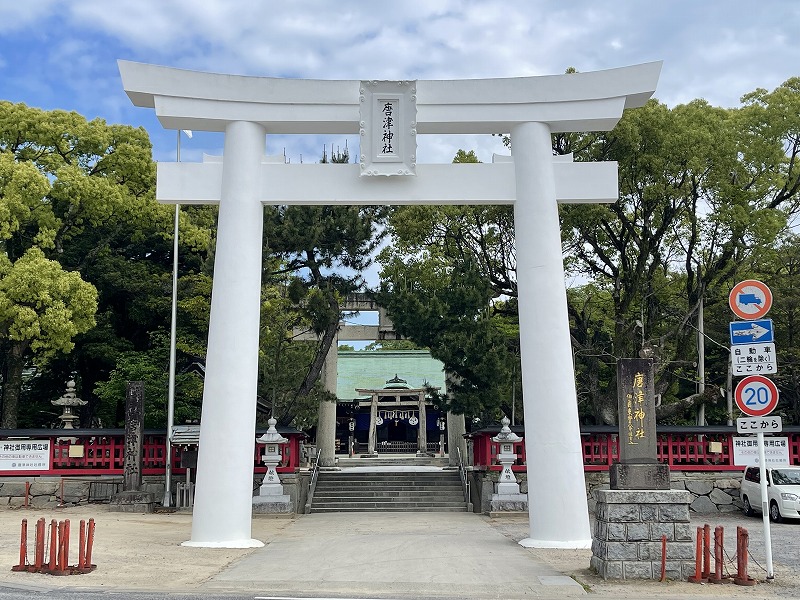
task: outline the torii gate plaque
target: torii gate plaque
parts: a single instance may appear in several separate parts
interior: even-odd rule
[[[551,133],[609,130],[618,122],[624,108],[642,106],[654,92],[662,65],[658,62],[603,71],[543,77],[415,82],[416,126],[413,134],[463,134],[511,132],[514,160],[489,164],[407,165],[408,175],[392,177],[361,177],[362,165],[269,164],[263,160],[266,134],[352,134],[360,132],[359,106],[363,82],[260,78],[197,72],[119,61],[124,88],[135,106],[152,107],[164,128],[225,132],[224,155],[220,163],[158,163],[157,200],[169,203],[219,203],[219,216],[192,534],[186,546],[251,547],[263,545],[251,538],[252,484],[258,347],[263,204],[514,204],[514,210],[531,536],[521,542],[524,546],[578,548],[591,545],[570,340],[557,202],[613,202],[618,198],[616,163],[573,163],[552,157]],[[542,318],[548,321],[548,340],[536,337]]]

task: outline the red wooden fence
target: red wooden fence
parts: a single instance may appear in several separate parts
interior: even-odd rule
[[[50,440],[50,460],[48,469],[25,470],[0,468],[0,476],[47,476],[122,475],[124,466],[124,432],[120,430],[0,430],[0,442],[5,443]],[[676,470],[693,471],[740,471],[744,468],[733,464],[733,437],[737,435],[733,427],[671,427],[658,429],[657,459]],[[585,428],[581,433],[581,441],[585,471],[606,471],[619,457],[616,428],[610,427]],[[472,462],[475,467],[496,470],[501,468],[497,461],[500,445],[490,439],[498,433],[499,429],[487,428],[466,435],[472,442]],[[163,475],[165,468],[165,434],[149,432],[143,436],[143,475]],[[282,473],[296,472],[300,467],[300,442],[305,436],[301,431],[281,433],[291,441],[282,448],[282,461],[277,470]],[[800,466],[800,427],[788,427],[779,435],[788,438],[790,463]],[[525,442],[513,445],[518,458],[512,470],[521,471],[525,469]],[[261,461],[264,444],[256,444],[253,461],[254,474],[267,472]],[[173,446],[173,474],[184,474],[186,469],[180,467],[181,448]],[[719,442],[721,452],[712,452],[711,442]],[[525,437],[522,428],[515,428],[518,435]]]
[[[745,467],[733,465],[733,438],[738,435],[733,427],[672,427],[658,429],[657,457],[660,462],[668,464],[673,470],[696,471],[741,471]],[[581,433],[581,441],[585,471],[607,471],[611,464],[619,460],[618,436],[616,428],[610,427],[585,428]],[[502,469],[497,460],[500,444],[491,440],[499,431],[499,427],[480,430],[466,435],[473,443],[473,466],[496,470]],[[788,438],[790,464],[800,466],[800,427],[789,427],[777,436]],[[511,470],[522,472],[525,468],[526,453],[524,441],[513,445],[518,458]],[[712,452],[712,442],[719,442],[721,452]],[[523,428],[514,428],[519,436],[524,437]]]
[[[120,475],[124,474],[124,431],[120,430],[47,430],[0,430],[0,449],[6,444],[19,444],[50,440],[50,452],[49,469],[4,468],[0,463],[0,476],[57,476]],[[163,475],[166,467],[166,437],[164,433],[150,433],[143,435],[143,475]],[[301,431],[281,432],[290,442],[282,446],[282,461],[276,470],[280,473],[296,472],[300,466],[300,442],[305,436]],[[266,469],[261,460],[265,445],[256,443],[254,454],[254,473],[265,473]],[[172,467],[173,474],[184,474],[186,469],[180,467],[181,448],[172,446]],[[4,453],[0,450],[0,459]]]

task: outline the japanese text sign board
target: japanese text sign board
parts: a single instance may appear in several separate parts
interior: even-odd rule
[[[774,433],[782,431],[782,420],[780,416],[769,416],[767,417],[743,417],[736,420],[738,433],[756,433],[760,432],[767,433]]]
[[[774,342],[774,336],[773,323],[771,319],[761,319],[763,320],[740,321],[730,322],[729,326],[730,330],[730,341],[731,345],[738,345],[760,343],[770,343]]]
[[[759,344],[737,345],[731,347],[731,357],[734,375],[769,374],[773,374],[777,372],[777,362],[776,358],[775,345],[771,343]]]
[[[747,415],[754,417],[762,417],[768,415],[776,408],[779,398],[779,393],[777,387],[770,379],[759,375],[752,375],[746,377],[739,382],[735,388],[734,397],[736,403],[740,410]]]
[[[653,364],[652,359],[620,359],[617,364],[617,376],[620,440],[620,462],[624,464],[657,463],[657,447]]]
[[[51,467],[50,440],[14,440],[0,442],[0,471],[48,471]]]
[[[734,465],[739,466],[760,466],[760,462],[758,456],[758,439],[754,437],[733,437],[733,457]],[[765,466],[770,467],[776,467],[789,465],[789,446],[787,437],[764,437]]]
[[[361,140],[359,158],[361,176],[401,176],[416,175],[416,81],[362,81],[360,87],[360,136]]]
[[[735,285],[729,295],[729,306],[736,316],[742,319],[749,320],[760,319],[766,315],[770,309],[772,304],[772,293],[768,286],[761,282],[756,280],[745,280]]]

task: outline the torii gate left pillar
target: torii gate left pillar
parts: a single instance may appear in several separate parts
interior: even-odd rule
[[[530,520],[530,537],[520,543],[536,547],[587,548],[591,543],[582,460],[558,218],[556,202],[611,202],[617,199],[616,164],[553,161],[550,137],[555,132],[611,130],[626,108],[641,106],[653,94],[662,63],[653,63],[598,72],[557,76],[483,80],[437,81],[398,82],[415,99],[416,116],[407,135],[511,132],[514,160],[495,164],[416,165],[414,156],[400,169],[406,177],[359,177],[365,169],[388,175],[383,164],[339,165],[287,165],[262,163],[265,133],[322,134],[357,134],[361,126],[360,107],[367,84],[355,81],[284,80],[200,73],[119,61],[124,88],[135,105],[154,108],[161,123],[168,128],[226,132],[225,153],[222,163],[159,163],[157,197],[162,202],[220,204],[218,235],[191,541],[187,545],[221,547],[249,547],[262,545],[251,537],[252,472],[254,451],[261,252],[262,204],[331,204],[336,197],[343,204],[514,204]],[[551,326],[547,341],[537,338],[538,321],[545,318]],[[372,142],[362,137],[362,150]]]

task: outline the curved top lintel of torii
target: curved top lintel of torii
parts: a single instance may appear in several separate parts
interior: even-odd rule
[[[553,132],[609,130],[614,127],[624,109],[642,106],[655,91],[662,65],[661,61],[605,70],[549,76],[447,80],[418,80],[413,83],[417,110],[416,131],[421,134],[506,133],[518,122],[545,122]],[[362,81],[270,78],[201,72],[120,60],[118,64],[126,92],[135,106],[153,108],[164,128],[222,132],[232,121],[247,121],[262,124],[268,133],[289,134],[350,134],[359,132],[359,104],[363,91]]]

